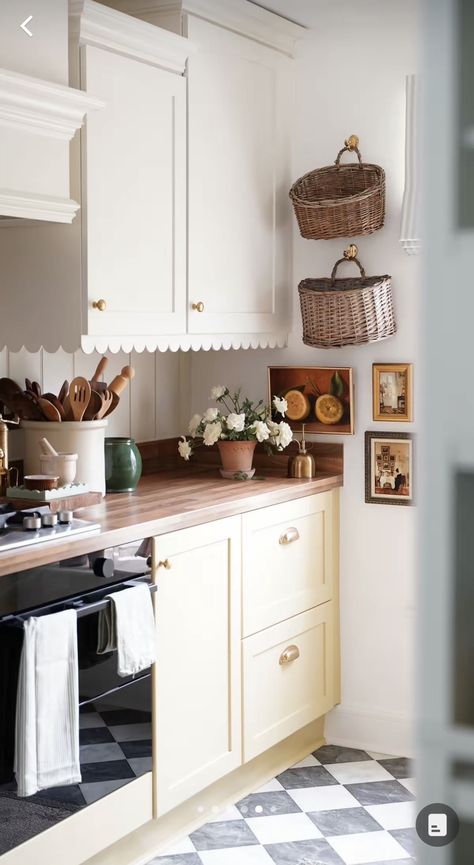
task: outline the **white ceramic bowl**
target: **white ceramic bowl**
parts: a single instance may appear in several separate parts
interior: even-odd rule
[[[78,453],[58,453],[58,456],[40,454],[40,459],[41,471],[47,474],[57,474],[59,477],[59,484],[64,485],[73,483],[76,477]]]

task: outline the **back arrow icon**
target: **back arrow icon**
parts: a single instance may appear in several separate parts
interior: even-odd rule
[[[32,37],[33,33],[29,30],[27,26],[33,18],[32,14],[25,19],[23,23],[20,24],[21,29],[30,37]]]

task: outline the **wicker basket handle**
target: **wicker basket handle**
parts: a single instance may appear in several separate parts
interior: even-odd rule
[[[358,136],[354,135],[350,135],[345,141],[345,145],[339,152],[335,161],[336,168],[340,168],[340,161],[341,157],[344,152],[356,152],[359,162],[359,166],[362,170],[362,159],[360,151],[358,148],[359,140]]]
[[[358,247],[354,244],[350,244],[343,253],[343,257],[336,262],[331,273],[331,283],[334,287],[338,266],[346,261],[353,261],[357,264],[362,279],[364,279],[366,275],[365,271],[357,257],[358,251]]]

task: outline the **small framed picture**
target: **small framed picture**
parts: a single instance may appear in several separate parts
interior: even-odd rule
[[[411,434],[405,433],[391,433],[366,431],[365,436],[365,499],[366,503],[408,505],[413,504],[413,439]]]
[[[409,422],[413,421],[413,364],[373,364],[373,421],[394,421]]]
[[[285,419],[295,431],[300,431],[303,423],[307,433],[346,435],[354,435],[354,407],[352,367],[319,367],[273,366],[268,368],[268,392],[270,401],[276,396],[286,399],[288,405]],[[272,419],[281,420],[275,411]]]

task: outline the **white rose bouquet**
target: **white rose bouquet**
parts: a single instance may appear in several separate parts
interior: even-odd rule
[[[251,441],[263,443],[266,452],[282,451],[291,442],[293,435],[291,428],[284,420],[277,422],[272,420],[270,407],[264,404],[263,399],[256,403],[241,396],[241,388],[232,394],[226,386],[214,386],[211,390],[210,398],[216,402],[219,406],[209,408],[201,415],[196,413],[191,419],[188,426],[189,438],[182,436],[177,447],[182,459],[189,460],[195,448],[202,444],[210,446],[220,441]],[[288,407],[285,398],[274,397],[273,404],[276,410],[283,418]]]

